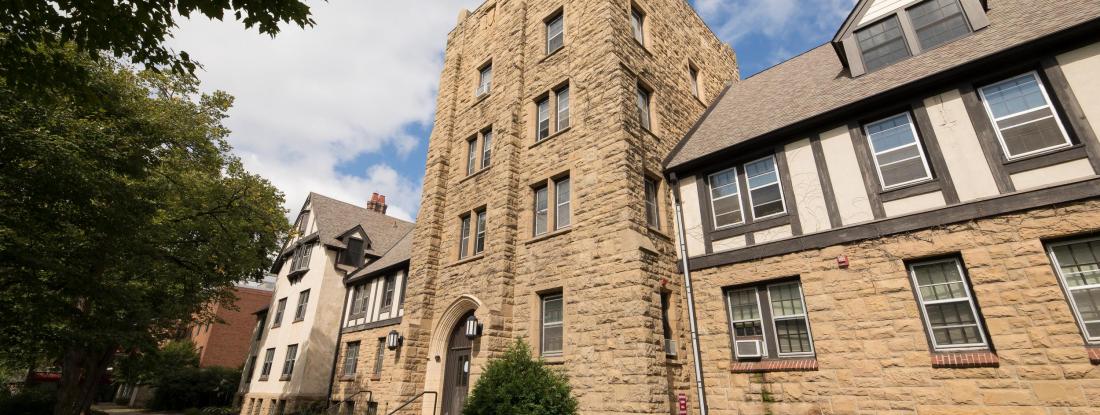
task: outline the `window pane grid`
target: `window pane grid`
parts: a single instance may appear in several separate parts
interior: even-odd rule
[[[949,259],[910,265],[911,276],[917,288],[917,295],[934,348],[939,349],[949,349],[983,347],[987,347],[983,329],[977,318],[977,309],[963,275],[961,263],[955,259]]]
[[[570,213],[570,204],[571,200],[570,191],[570,181],[567,177],[555,182],[555,229],[561,229],[570,225],[571,218]]]
[[[908,48],[905,43],[900,25],[896,16],[895,16],[856,32],[856,37],[863,56],[863,60],[868,71],[883,67],[910,56]]]
[[[549,22],[546,27],[547,35],[547,54],[551,53],[563,47],[564,43],[564,33],[563,16],[559,15]]]
[[[466,257],[468,250],[469,241],[470,223],[470,218],[468,215],[461,218],[460,236],[459,257],[461,259]]]
[[[774,156],[770,156],[766,158],[745,164],[746,178],[748,183],[750,204],[752,208],[753,218],[758,219],[778,215],[785,212],[782,190],[779,184],[779,177],[776,168]]]
[[[639,84],[636,88],[637,100],[636,98],[640,119],[640,123],[643,128],[647,129],[651,129],[650,108],[650,93]]]
[[[482,168],[490,167],[491,161],[491,154],[493,133],[492,130],[488,130],[483,133],[482,140]]]
[[[486,226],[486,211],[481,211],[477,213],[476,234],[474,249],[475,254],[481,253],[484,249]]]
[[[930,49],[958,38],[969,33],[970,29],[958,0],[930,0],[912,7],[908,12],[922,49]]]
[[[812,353],[812,348],[800,285],[796,283],[775,284],[768,287],[768,295],[770,300],[777,345],[780,355],[789,354]]]
[[[652,227],[659,227],[657,195],[657,186],[656,181],[649,179],[645,179],[644,185],[646,214],[646,220],[648,225]]]
[[[1069,295],[1072,308],[1087,340],[1091,342],[1100,341],[1100,238],[1053,245],[1048,249],[1060,277],[1061,282]]]
[[[908,112],[866,125],[865,129],[871,149],[879,178],[883,189],[895,187],[928,180],[932,178],[930,170],[922,147],[917,139],[916,131]]]
[[[556,355],[561,354],[563,341],[563,307],[561,294],[542,297],[542,328],[541,351],[543,355]]]
[[[541,235],[547,231],[548,209],[548,190],[545,186],[535,191],[534,214],[534,235]]]
[[[536,138],[540,141],[548,137],[550,133],[550,111],[549,98],[548,98],[538,102],[537,106],[538,118],[537,122],[538,126],[537,136]]]
[[[1072,145],[1062,123],[1055,113],[1048,95],[1036,72],[1031,72],[1013,78],[980,88],[979,92],[1007,158],[1012,159]]]
[[[469,175],[473,174],[476,170],[476,163],[477,143],[477,139],[467,141],[467,145],[468,143],[466,174]]]
[[[570,120],[569,93],[569,88],[564,88],[556,92],[557,108],[557,132],[569,127]]]
[[[712,211],[714,218],[715,228],[719,228],[743,223],[744,219],[741,210],[741,201],[739,192],[738,173],[736,167],[709,175],[708,180],[710,186]]]

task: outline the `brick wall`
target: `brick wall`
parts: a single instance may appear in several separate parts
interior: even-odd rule
[[[238,298],[234,304],[237,310],[232,310],[226,307],[216,307],[216,315],[222,322],[212,324],[208,333],[204,329],[200,336],[196,337],[196,347],[203,347],[203,352],[199,362],[201,367],[218,366],[233,368],[240,368],[245,364],[256,323],[256,317],[253,313],[270,304],[272,295],[271,291],[243,287],[238,287],[233,291]]]
[[[1073,414],[1096,413],[1096,396],[1100,396],[1100,371],[1085,344],[1042,243],[1046,240],[1100,232],[1100,200],[1093,200],[949,225],[911,233],[768,258],[694,272],[705,376],[712,414],[834,414],[867,413],[970,414]],[[816,354],[815,367],[759,373],[740,373],[744,366],[732,358],[729,323],[722,287],[799,275],[803,287]],[[948,356],[932,355],[904,261],[943,255],[959,255],[966,267],[991,340],[993,352]],[[835,259],[847,254],[851,267],[840,270]]]

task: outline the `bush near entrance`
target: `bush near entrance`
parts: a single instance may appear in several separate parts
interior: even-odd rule
[[[463,409],[463,415],[577,415],[577,401],[571,394],[571,389],[565,375],[549,368],[540,360],[533,359],[528,345],[521,339],[509,348],[501,358],[490,360],[486,369],[477,382]]]

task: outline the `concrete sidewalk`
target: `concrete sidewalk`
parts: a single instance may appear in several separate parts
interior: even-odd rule
[[[103,403],[105,404],[98,404],[92,405],[92,410],[101,411],[111,414],[142,415],[181,415],[177,412],[157,412],[139,408],[134,408],[113,404]]]

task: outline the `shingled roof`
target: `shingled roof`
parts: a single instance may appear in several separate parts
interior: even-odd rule
[[[667,170],[676,170],[700,158],[732,148],[782,129],[792,128],[805,121],[843,108],[976,60],[992,56],[1017,46],[1093,21],[1100,17],[1100,4],[1095,0],[988,0],[990,25],[966,37],[855,78],[850,76],[831,44],[825,44],[744,80],[734,82],[711,106],[703,117],[666,159],[665,166]]]
[[[313,192],[307,198],[306,205],[311,206],[311,213],[316,223],[316,232],[300,239],[300,241],[318,240],[321,244],[338,249],[347,248],[340,239],[350,230],[361,227],[370,241],[370,248],[364,251],[368,255],[379,257],[388,251],[413,229],[413,223],[399,219],[356,205]],[[282,253],[280,259],[294,250],[295,245],[288,245]]]
[[[399,265],[410,260],[412,251],[414,231],[410,229],[404,237],[378,259],[351,273],[346,281],[348,283],[372,277],[395,266]]]

